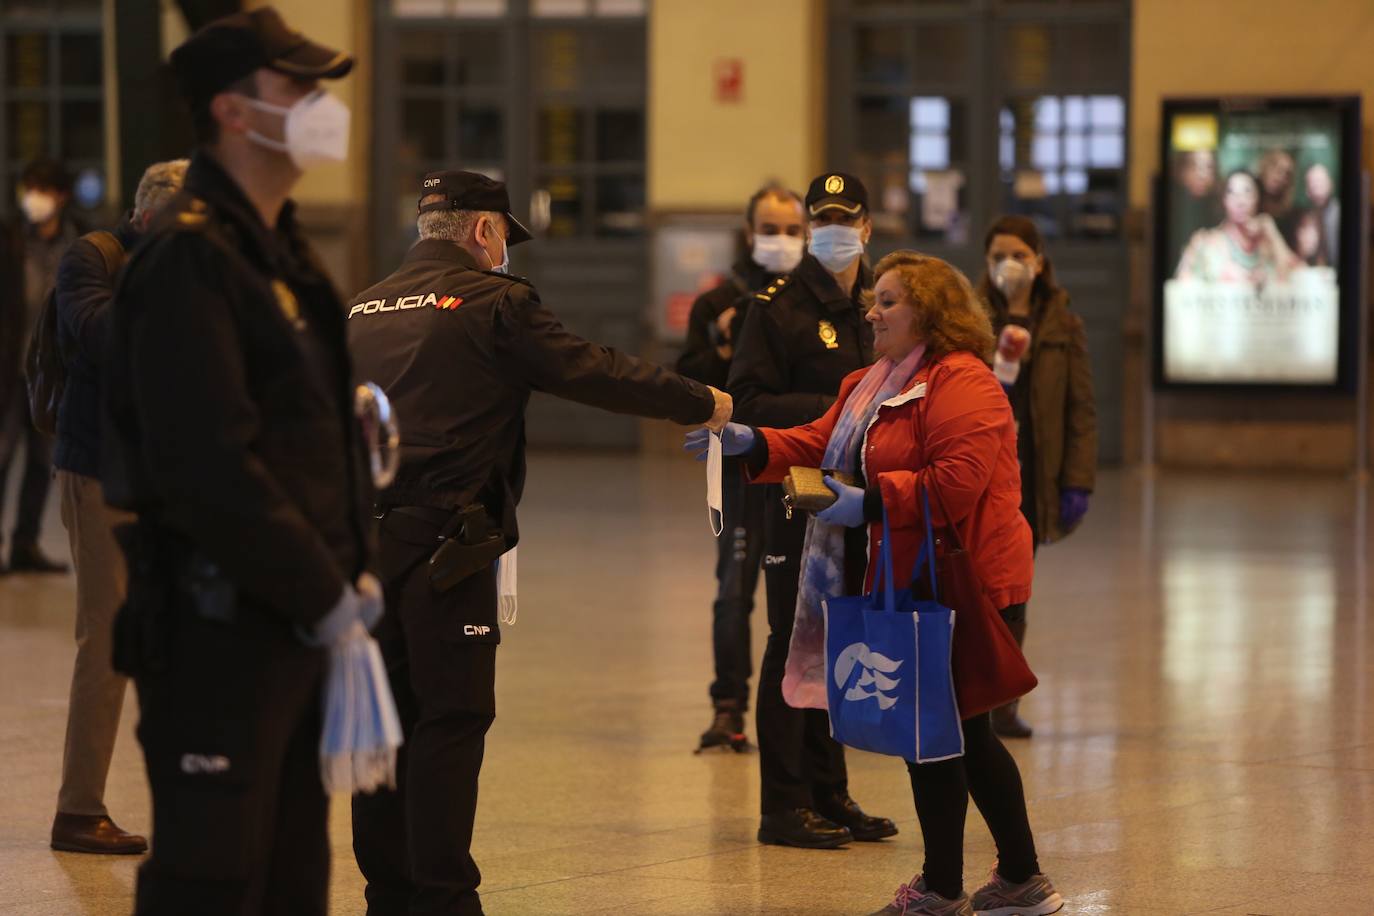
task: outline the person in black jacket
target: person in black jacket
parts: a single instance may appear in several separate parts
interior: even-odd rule
[[[329,647],[381,614],[380,588],[369,574],[372,486],[358,420],[341,301],[298,229],[288,194],[309,164],[347,156],[348,110],[316,82],[346,74],[353,58],[311,42],[266,7],[213,20],[175,50],[170,60],[190,104],[198,142],[182,191],[160,212],[126,265],[112,308],[103,380],[109,420],[101,454],[104,491],[111,504],[138,514],[137,524],[119,532],[130,566],[129,597],[115,622],[115,668],[134,675],[140,707],[139,731],[153,802],[152,854],[138,872],[137,916],[160,914],[322,916],[328,908],[328,802],[321,779],[322,692]]]
[[[764,489],[745,486],[736,460],[723,461],[722,535],[717,539],[717,592],[713,607],[713,646],[715,677],[708,691],[714,706],[713,721],[700,738],[700,749],[726,745],[742,751],[747,745],[742,714],[748,709],[748,682],[753,670],[749,622],[762,554]],[[749,198],[743,236],[748,250],[732,267],[728,277],[696,299],[690,313],[687,342],[676,368],[682,374],[718,388],[726,388],[735,332],[740,327],[754,292],[796,267],[804,252],[806,227],[801,196],[778,185],[766,185]]]
[[[123,831],[112,821],[104,804],[104,790],[115,743],[127,679],[112,668],[113,620],[126,594],[127,571],[114,534],[117,526],[133,521],[131,514],[109,507],[100,490],[100,368],[103,361],[111,303],[124,252],[131,251],[156,211],[181,189],[187,160],[159,163],[147,168],[136,192],[134,209],[103,242],[116,248],[115,272],[91,235],[75,241],[59,264],[55,292],[61,350],[68,355],[66,384],[59,408],[54,462],[64,525],[67,529],[77,584],[76,615],[77,653],[73,671],[61,782],[51,840],[53,848],[75,852],[129,854],[147,851],[146,839]]]
[[[858,179],[841,173],[827,173],[812,181],[805,200],[810,222],[809,251],[794,271],[758,292],[744,321],[730,373],[729,389],[738,400],[737,421],[754,426],[789,428],[820,418],[834,402],[844,376],[873,362],[872,332],[860,297],[872,286],[872,273],[862,257],[871,231],[866,190]],[[866,815],[850,797],[843,750],[830,736],[826,712],[788,707],[781,690],[795,612],[806,518],[800,513],[789,521],[782,505],[780,487],[766,488],[764,567],[770,632],[760,671],[756,712],[762,789],[759,841],[808,848],[831,848],[856,840],[877,840],[898,833],[891,820]]]
[[[424,176],[419,199],[419,239],[390,278],[356,295],[348,311],[348,340],[360,376],[381,384],[401,420],[401,459],[395,482],[379,496],[380,571],[390,612],[377,631],[406,737],[398,761],[398,790],[353,799],[354,850],[367,883],[368,912],[376,916],[407,913],[480,914],[480,872],[470,852],[485,734],[494,720],[495,657],[499,638],[496,558],[518,542],[516,510],[525,482],[524,411],[533,390],[618,412],[722,428],[732,412],[728,394],[571,334],[542,302],[529,281],[507,274],[508,248],[531,237],[511,213],[506,185],[474,172],[446,171]]]
[[[16,321],[19,351],[23,354],[46,299],[55,282],[59,260],[85,229],[71,213],[71,177],[61,163],[41,158],[27,165],[19,182],[22,227],[18,231],[19,285],[5,290],[18,292],[20,311],[9,319]],[[0,482],[7,481],[11,462],[22,455],[23,472],[11,545],[9,568],[13,572],[66,573],[67,566],[48,557],[39,546],[41,526],[50,491],[53,465],[53,439],[36,428],[32,420],[26,386],[21,378],[6,402],[0,402]],[[6,488],[0,484],[0,510],[3,506]]]

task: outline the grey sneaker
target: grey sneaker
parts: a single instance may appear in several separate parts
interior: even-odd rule
[[[923,876],[918,875],[908,884],[904,884],[899,887],[892,903],[880,910],[870,916],[975,916],[967,894],[955,900],[945,898],[927,889]]]
[[[1043,873],[1037,873],[1021,884],[1013,884],[998,874],[994,868],[989,882],[975,892],[972,898],[972,906],[977,916],[1047,916],[1058,912],[1064,905],[1064,900]]]

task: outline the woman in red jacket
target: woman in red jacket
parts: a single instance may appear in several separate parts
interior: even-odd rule
[[[1032,576],[1031,531],[1020,512],[1021,491],[1013,417],[1005,393],[985,361],[994,344],[990,325],[965,276],[943,260],[899,250],[877,264],[873,303],[866,317],[874,329],[877,364],[846,377],[832,410],[814,423],[788,430],[758,429],[731,423],[722,436],[725,455],[744,455],[754,482],[779,482],[791,466],[838,468],[860,474],[867,485],[853,488],[827,480],[838,500],[812,520],[808,529],[797,613],[784,692],[791,705],[825,707],[822,598],[871,588],[877,554],[865,546],[878,543],[884,511],[890,524],[895,568],[911,570],[924,536],[919,497],[924,486],[940,495],[930,500],[935,525],[958,528],[985,591],[999,609],[1028,600]],[[972,914],[1041,916],[1059,911],[1064,901],[1039,869],[1020,776],[1014,760],[992,731],[987,710],[963,719],[964,757],[908,767],[926,852],[922,874],[900,887],[892,904],[878,912],[908,916],[968,916]],[[970,898],[963,894],[963,832],[969,794],[987,822],[998,848],[998,862],[990,881]],[[691,434],[688,450],[704,451],[705,434]],[[976,670],[959,674],[966,679],[984,676]]]

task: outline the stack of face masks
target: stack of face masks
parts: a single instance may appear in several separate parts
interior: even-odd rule
[[[394,788],[396,784],[396,755],[402,741],[400,722],[378,645],[360,622],[355,622],[351,630],[330,648],[324,700],[324,715],[320,746],[321,776],[326,793],[370,793],[382,787]]]
[[[511,548],[508,552],[502,555],[497,562],[498,598],[498,610],[501,623],[508,625],[515,625],[518,612],[517,579],[517,548]]]

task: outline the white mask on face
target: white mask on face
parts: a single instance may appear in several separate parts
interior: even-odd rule
[[[832,224],[812,230],[809,248],[810,252],[829,272],[836,273],[848,267],[864,253],[865,248],[860,229],[856,227]]]
[[[1007,259],[996,264],[992,273],[992,279],[995,286],[1008,298],[1015,298],[1028,287],[1034,278],[1028,265],[1018,261]]]
[[[752,258],[755,263],[773,273],[790,273],[800,261],[803,255],[804,243],[800,237],[777,234],[775,235],[755,235],[752,249]]]
[[[55,198],[51,193],[35,190],[29,190],[24,193],[20,202],[21,208],[28,222],[35,225],[39,225],[45,223],[55,215],[57,210],[57,203]]]
[[[509,251],[508,244],[502,238],[502,261],[498,264],[493,262],[490,270],[497,273],[506,274],[509,272]],[[490,221],[486,225],[500,240],[500,235],[495,231],[495,227]],[[491,261],[490,255],[488,254],[488,260]]]
[[[345,160],[347,156],[351,116],[348,108],[338,98],[321,89],[304,96],[288,108],[250,98],[245,101],[254,109],[280,115],[284,118],[284,141],[275,140],[251,130],[247,135],[251,140],[269,149],[287,153],[296,167],[302,170],[320,162]]]

